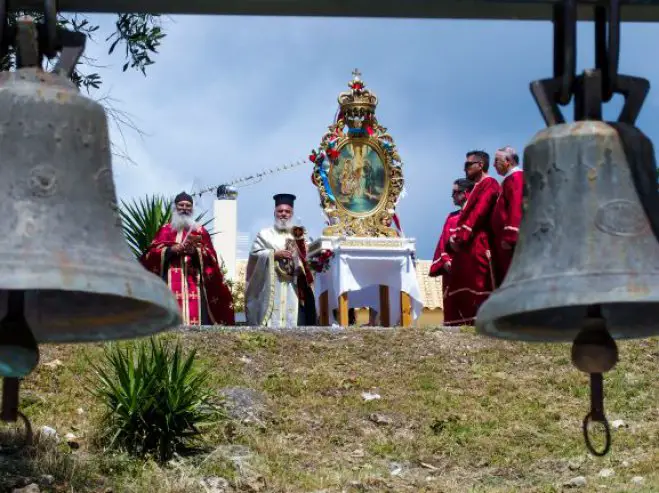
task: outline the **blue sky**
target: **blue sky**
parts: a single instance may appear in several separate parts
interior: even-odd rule
[[[361,70],[365,83],[379,96],[378,118],[396,140],[404,166],[407,194],[398,207],[405,235],[416,238],[419,258],[431,258],[445,216],[452,208],[449,195],[452,181],[461,176],[465,151],[479,147],[493,154],[497,147],[513,145],[521,154],[525,144],[544,124],[528,90],[530,81],[552,75],[552,31],[550,22],[531,22],[175,16],[165,18],[166,37],[155,64],[148,69],[147,78],[138,73],[121,73],[122,59],[117,52],[109,58],[103,32],[88,45],[87,54],[95,59],[105,83],[94,98],[109,94],[118,109],[128,112],[146,135],[142,137],[124,128],[125,143],[121,144],[116,126],[111,127],[112,136],[132,158],[134,164],[119,158],[114,161],[115,182],[121,199],[218,184],[244,175],[302,159],[316,146],[337,110],[337,93],[344,91],[355,66]],[[317,191],[310,181],[311,163],[239,190],[239,229],[251,236],[272,222],[272,194],[290,191],[298,196],[296,214],[315,237],[324,226]],[[659,87],[659,68],[652,55],[659,42],[659,25],[627,24],[622,29],[621,72],[646,78]],[[651,92],[637,125],[651,138],[659,142],[659,88]],[[579,70],[593,65],[593,29],[590,23],[579,25]],[[95,16],[106,31],[115,16]],[[211,209],[213,197],[211,193],[198,206]],[[606,113],[614,115],[621,105],[614,101]]]

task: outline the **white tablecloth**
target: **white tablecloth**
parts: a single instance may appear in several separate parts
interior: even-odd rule
[[[328,271],[315,275],[315,293],[318,310],[320,311],[320,295],[327,290],[330,322],[335,321],[332,311],[338,307],[338,299],[340,294],[348,292],[348,302],[350,307],[374,307],[379,313],[379,285],[389,285],[390,307],[390,320],[393,325],[400,324],[400,291],[408,293],[411,299],[412,316],[415,321],[421,313],[423,306],[415,268],[410,251],[397,249],[389,251],[379,248],[339,248],[334,250],[334,254]]]

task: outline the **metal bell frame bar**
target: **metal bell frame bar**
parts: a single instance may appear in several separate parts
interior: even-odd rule
[[[58,6],[60,11],[92,13],[117,13],[209,14],[222,15],[272,16],[316,16],[339,17],[406,18],[467,19],[530,20],[551,20],[553,6],[562,0],[377,0],[352,0],[348,1],[326,0],[61,0]],[[623,21],[632,22],[659,22],[659,0],[626,0],[622,11]],[[11,5],[11,9],[39,11],[43,8],[42,0],[14,0]],[[579,20],[593,20],[592,6],[596,0],[586,0],[577,11]]]
[[[536,81],[531,84],[531,92],[548,126],[566,122],[558,106],[565,106],[575,96],[575,120],[602,120],[602,103],[608,102],[614,94],[622,94],[626,101],[617,121],[634,125],[649,90],[649,82],[645,79],[618,74],[621,20],[634,21],[659,21],[659,0],[628,0],[623,11],[620,0],[609,0],[607,5],[590,1],[578,6],[577,0],[559,0],[553,1],[521,0],[504,2],[493,0],[439,0],[431,3],[421,0],[396,1],[386,0],[375,3],[368,0],[354,0],[345,3],[328,0],[312,2],[297,0],[281,2],[265,0],[219,2],[210,0],[98,0],[91,2],[80,0],[62,0],[59,4],[54,0],[18,0],[10,3],[11,10],[44,10],[44,22],[36,26],[38,45],[36,50],[26,47],[32,43],[26,37],[26,29],[10,28],[7,22],[8,6],[6,0],[0,0],[0,57],[7,54],[10,46],[16,46],[17,66],[38,66],[44,57],[51,59],[60,51],[60,59],[54,70],[70,76],[84,49],[86,36],[55,27],[57,11],[94,12],[146,12],[192,14],[373,17],[542,20],[551,19],[554,26],[554,72],[552,78]],[[603,378],[601,373],[592,373],[591,377],[591,409],[583,422],[583,430],[588,449],[595,455],[604,456],[610,449],[611,436],[603,405]],[[655,235],[659,240],[659,221],[653,213],[659,209],[656,173],[651,174],[637,163],[630,163],[633,179]],[[576,37],[577,21],[595,19],[596,68],[576,75]],[[32,433],[29,421],[18,410],[19,378],[4,378],[0,420],[14,422],[20,417],[26,425],[26,441],[31,442]],[[590,440],[588,428],[591,421],[603,423],[605,428],[605,443],[603,450],[596,450]],[[604,339],[596,342],[616,351],[615,342],[602,330]],[[600,307],[592,307],[590,317],[601,320]],[[593,340],[581,341],[578,336],[572,352],[579,351],[579,344],[592,344]]]

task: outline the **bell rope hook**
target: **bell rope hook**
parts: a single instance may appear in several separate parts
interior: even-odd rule
[[[536,134],[524,151],[524,193],[526,205],[512,262],[503,282],[480,307],[476,319],[476,331],[495,337],[525,341],[572,342],[572,361],[576,368],[590,374],[591,410],[582,423],[586,445],[591,453],[602,457],[611,449],[611,434],[604,410],[603,374],[616,366],[618,354],[614,339],[649,337],[659,334],[656,314],[659,309],[659,198],[657,170],[652,142],[635,125],[649,90],[647,79],[618,74],[620,43],[620,0],[607,0],[606,5],[595,4],[595,68],[576,75],[577,0],[558,0],[553,6],[554,48],[553,77],[532,82],[530,89],[547,127]],[[624,103],[616,122],[602,122],[602,106],[615,94],[623,95]],[[604,446],[598,449],[592,444],[589,428],[593,422],[604,426]],[[574,96],[574,123],[566,123],[560,108],[569,104]]]
[[[610,449],[611,441],[610,427],[604,413],[603,394],[603,373],[611,370],[618,361],[618,351],[615,342],[606,329],[606,323],[603,317],[599,306],[593,306],[588,309],[588,314],[582,330],[576,338],[572,347],[572,361],[575,367],[590,375],[591,399],[591,409],[583,421],[583,432],[587,448],[593,455],[600,456],[606,455]],[[604,445],[602,450],[595,449],[590,438],[589,427],[591,422],[601,423],[604,428]]]

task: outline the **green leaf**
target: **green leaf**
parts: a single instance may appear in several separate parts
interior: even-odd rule
[[[108,449],[116,448],[140,456],[156,454],[159,460],[164,462],[170,459],[175,451],[186,447],[201,434],[199,426],[221,419],[223,415],[220,409],[212,403],[212,396],[207,387],[208,375],[196,366],[196,351],[192,350],[186,355],[178,344],[172,348],[168,343],[151,338],[127,343],[113,343],[106,345],[101,362],[88,361],[95,375],[90,381],[89,391],[103,405],[102,424],[102,436]]]

